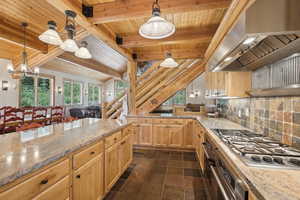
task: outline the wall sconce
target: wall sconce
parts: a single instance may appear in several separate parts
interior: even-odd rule
[[[4,81],[3,79],[2,84],[2,89],[3,91],[7,91],[9,86],[9,85],[8,81]]]
[[[62,88],[63,87],[59,86],[57,88],[57,92],[60,96],[62,93]]]

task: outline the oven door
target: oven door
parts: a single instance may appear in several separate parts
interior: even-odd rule
[[[213,149],[206,146],[210,144],[206,143],[205,145],[204,143],[205,161],[205,169],[204,173],[206,181],[206,185],[208,189],[211,200],[235,200],[235,197],[225,188],[225,184],[222,184],[221,178],[216,167],[217,165],[214,153],[210,151]]]

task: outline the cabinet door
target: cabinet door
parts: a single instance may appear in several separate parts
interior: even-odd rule
[[[107,192],[111,189],[113,185],[117,180],[120,172],[119,155],[119,150],[120,144],[118,143],[110,147],[111,148],[106,149],[105,156],[105,184],[106,192]]]
[[[194,121],[192,120],[188,120],[185,125],[184,130],[184,136],[183,134],[184,142],[184,147],[187,148],[191,148],[195,147],[193,146],[193,142],[194,128],[195,130],[194,125]]]
[[[168,126],[164,125],[153,125],[153,144],[156,146],[167,146],[169,142],[169,133]]]
[[[121,173],[122,173],[126,170],[130,163],[131,163],[133,154],[132,147],[132,137],[133,136],[129,135],[125,137],[120,144],[120,163]]]
[[[183,145],[183,125],[172,125],[170,126],[169,127],[169,146],[172,147],[182,147]]]
[[[73,183],[73,199],[76,200],[96,200],[102,197],[103,195],[103,179],[104,181],[103,174],[103,153],[95,158],[84,165],[74,172]]]
[[[134,125],[133,128],[133,137],[132,135],[133,139],[133,143],[134,145],[138,145],[139,143],[139,136],[140,138],[139,133],[139,127],[140,129],[139,125]]]
[[[152,125],[150,124],[141,124],[139,128],[139,139],[140,145],[148,145],[148,146],[152,145]]]

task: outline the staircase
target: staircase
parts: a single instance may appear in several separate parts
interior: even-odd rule
[[[167,68],[159,67],[159,62],[154,63],[152,66],[137,79],[136,96],[136,105],[138,114],[145,114],[149,113],[159,106],[164,102],[171,97],[178,91],[183,89],[187,87],[190,82],[192,81],[205,71],[205,67],[202,61],[198,59],[189,59],[179,63],[180,65],[176,68]],[[127,97],[127,90],[119,97],[110,102],[103,105],[103,117],[110,119],[115,119],[119,117],[122,112],[123,99]]]

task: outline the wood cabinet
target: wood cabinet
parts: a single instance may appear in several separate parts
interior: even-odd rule
[[[151,146],[153,144],[152,131],[152,124],[140,124],[138,128],[139,142],[140,146],[141,145]]]
[[[105,150],[105,191],[108,192],[112,187],[119,177],[120,170],[120,166],[119,162],[120,158],[120,145],[118,144],[116,144],[112,146]]]
[[[171,147],[183,147],[183,125],[170,125],[168,129],[169,141],[169,142],[168,146]]]
[[[163,124],[154,124],[153,127],[153,142],[154,146],[156,146],[167,147],[169,142],[169,133],[168,135],[169,129],[168,131],[169,127],[167,125]]]
[[[73,179],[73,199],[76,200],[94,200],[101,199],[104,193],[103,191],[104,187],[103,182],[104,178],[103,169],[104,162],[103,164],[103,154],[101,154],[85,164],[77,170],[74,172]]]
[[[193,147],[194,133],[194,128],[195,124],[194,120],[187,120],[184,127],[183,142],[183,146],[186,148],[193,148],[194,146]]]
[[[132,161],[133,157],[132,137],[132,135],[127,135],[122,141],[120,144],[120,149],[119,147],[120,153],[119,151],[120,157],[120,168],[122,174],[128,167]]]
[[[247,90],[248,92],[251,88],[252,76],[252,72],[208,72],[206,75],[206,95],[211,96],[216,96],[241,97],[248,97]]]
[[[38,174],[19,184],[15,186],[4,192],[0,193],[0,199],[3,200],[21,200],[19,199],[26,200],[30,200],[49,188],[63,178],[68,175],[69,171],[69,160],[65,160],[49,168]],[[58,190],[52,190],[51,192],[51,196],[56,196],[58,197],[62,194],[56,193],[54,192]]]
[[[204,153],[203,144],[205,141],[205,131],[203,127],[198,123],[197,123],[195,127],[195,144],[194,142],[196,152],[199,162],[200,166],[202,170],[203,171],[204,171],[205,165],[205,157]]]

